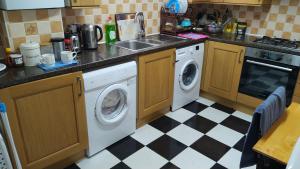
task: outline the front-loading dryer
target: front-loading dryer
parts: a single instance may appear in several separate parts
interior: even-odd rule
[[[198,99],[199,98],[201,77],[203,61],[204,49],[204,44],[202,43],[183,48],[177,49],[176,52],[175,76],[174,79],[174,91],[173,95],[172,112]]]
[[[89,157],[93,155],[134,132],[136,128],[136,80],[137,70],[136,61],[122,64],[101,69],[83,74],[85,93],[86,110],[88,131],[89,145],[87,152],[87,156]]]

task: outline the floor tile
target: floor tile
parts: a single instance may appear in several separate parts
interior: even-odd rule
[[[231,169],[239,169],[239,167],[241,156],[241,152],[234,149],[230,149],[218,162],[220,164],[223,166],[224,166]]]
[[[130,169],[130,167],[125,164],[126,163],[121,162],[119,163],[110,169]]]
[[[206,133],[216,126],[218,124],[208,119],[197,115],[198,116],[195,116],[185,122],[184,124],[196,130],[200,131],[200,132],[205,134]]]
[[[210,169],[227,169],[227,168],[217,163]]]
[[[181,153],[172,159],[171,162],[180,168],[185,169],[208,169],[212,167],[215,163],[214,161],[207,157],[188,147],[187,149],[186,149]]]
[[[208,106],[205,105],[195,101],[183,107],[185,109],[197,114],[198,113],[208,107]]]
[[[232,115],[247,121],[251,123],[252,119],[252,116],[248,114],[238,111],[235,111]]]
[[[157,129],[158,129],[163,132],[166,133],[180,124],[180,123],[175,120],[172,119],[166,116],[162,116],[162,117],[149,123],[151,126],[156,128]]]
[[[214,161],[218,161],[230,148],[230,147],[222,143],[207,136],[203,136],[193,144],[190,147],[204,155],[214,160]]]
[[[254,165],[249,167],[243,168],[241,169],[256,169],[256,165]]]
[[[233,147],[238,150],[242,152],[245,140],[246,136],[245,136],[237,142]]]
[[[106,150],[104,150],[99,153],[95,155],[90,158],[86,158],[78,162],[77,165],[82,169],[99,169],[99,166],[101,166],[101,169],[109,169],[114,166],[120,162],[120,160],[112,154]]]
[[[69,166],[63,169],[81,169],[75,164],[73,164]]]
[[[169,162],[168,163],[164,165],[161,169],[180,169],[180,168],[173,164]]]
[[[164,135],[151,143],[146,147],[148,147],[163,157],[169,160],[170,160],[175,156],[185,149],[188,146],[186,146],[178,141],[170,137],[171,136]]]
[[[201,97],[196,101],[198,102],[208,106],[210,106],[215,103],[215,102],[202,97]]]
[[[231,147],[235,145],[244,135],[229,128],[219,124],[207,133],[206,135],[215,139]]]
[[[206,118],[211,120],[217,123],[219,123],[226,119],[226,118],[230,116],[228,113],[224,112],[214,108],[210,107],[208,107],[208,108],[202,111],[197,115],[199,115]]]
[[[122,160],[126,158],[137,151],[143,147],[143,145],[134,139],[129,136],[115,143],[106,149],[118,158]]]
[[[194,116],[195,116],[195,113],[193,113],[185,109],[181,108],[182,109],[176,110],[177,111],[167,113],[166,116],[167,116],[181,123],[182,123]]]
[[[248,130],[250,124],[249,122],[234,116],[231,116],[229,117],[220,123],[222,124],[222,125],[234,130],[243,134],[246,134]]]
[[[227,113],[231,114],[236,111],[234,109],[221,104],[217,103],[214,104],[210,106],[216,109],[220,110]]]
[[[156,169],[160,168],[165,165],[168,161],[159,155],[148,148],[146,146],[124,160],[122,161],[131,168],[134,169]]]
[[[183,124],[181,124],[167,133],[167,135],[186,145],[189,146],[201,137],[203,136],[203,133],[200,132],[194,129]]]
[[[135,133],[131,135],[131,137],[143,144],[146,145],[150,143],[163,135],[164,133],[157,129],[147,124],[143,126],[135,131]]]

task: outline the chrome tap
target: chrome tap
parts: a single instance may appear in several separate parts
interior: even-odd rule
[[[139,27],[138,38],[142,38],[145,37],[145,32],[144,21],[144,17],[143,12],[137,12],[135,16],[135,22],[139,24]]]

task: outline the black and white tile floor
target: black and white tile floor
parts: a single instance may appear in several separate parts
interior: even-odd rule
[[[91,169],[125,169],[129,168],[136,169],[174,169],[178,168],[187,169],[222,169],[226,168],[233,169],[238,169],[240,160],[243,142],[246,133],[251,120],[251,116],[222,105],[203,98],[200,99],[174,112],[171,112],[160,118],[136,130],[135,133],[114,144],[91,158],[87,158],[80,161],[70,168]],[[256,166],[252,166],[247,169],[254,169]]]

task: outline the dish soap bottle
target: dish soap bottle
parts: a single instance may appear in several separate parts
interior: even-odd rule
[[[116,27],[111,17],[108,17],[107,22],[105,25],[105,38],[106,44],[114,44],[116,41]]]

